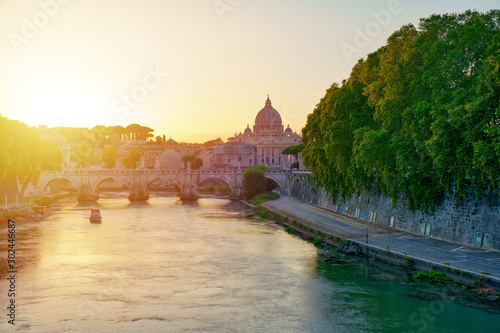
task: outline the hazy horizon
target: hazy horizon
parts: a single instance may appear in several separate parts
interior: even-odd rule
[[[254,123],[257,112],[263,107],[268,93],[275,109],[280,112],[284,126],[290,125],[294,131],[300,132],[311,112],[333,82],[340,82],[348,77],[352,67],[361,58],[381,47],[392,33],[408,23],[418,25],[419,18],[471,9],[486,12],[499,6],[497,1],[359,1],[355,3],[343,1],[277,1],[247,0],[150,1],[43,0],[39,1],[0,1],[0,28],[3,37],[0,43],[1,115],[19,120],[31,126],[93,127],[98,124],[125,126],[134,122],[155,129],[155,135],[165,135],[179,142],[203,142],[219,137],[224,140]]]

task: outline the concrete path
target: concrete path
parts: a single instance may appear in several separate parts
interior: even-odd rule
[[[496,284],[500,284],[500,252],[483,250],[479,248],[475,248],[397,230],[326,210],[303,202],[287,196],[282,196],[280,199],[266,202],[262,205],[271,210],[289,216],[316,229],[317,228],[327,233],[366,244],[366,236],[368,232],[368,245],[385,251],[388,247],[393,252],[407,255],[414,258],[429,262],[436,266],[447,266],[478,275],[484,275]]]

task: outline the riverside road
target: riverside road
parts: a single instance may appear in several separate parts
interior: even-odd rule
[[[282,196],[280,199],[263,203],[267,209],[287,215],[307,224],[316,229],[317,228],[327,233],[365,244],[366,240],[366,235],[368,231],[368,246],[385,251],[388,247],[392,253],[405,254],[416,259],[428,262],[434,266],[446,266],[474,274],[487,276],[490,281],[500,285],[500,253],[466,246],[397,230],[326,210],[303,202],[287,196]]]

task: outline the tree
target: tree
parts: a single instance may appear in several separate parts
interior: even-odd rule
[[[88,146],[84,144],[79,144],[75,149],[72,154],[71,159],[76,162],[76,167],[78,168],[82,168],[88,165],[89,161],[90,154]]]
[[[125,137],[127,134],[127,133],[124,127],[120,126],[112,126],[107,128],[107,134],[108,132],[110,136],[114,134],[118,136],[120,140],[121,139],[125,139]]]
[[[253,198],[253,197],[266,191],[267,185],[267,179],[264,174],[262,166],[252,166],[247,168],[246,168],[243,174],[242,182],[243,190],[243,195],[245,200],[249,200]]]
[[[114,168],[117,160],[117,149],[113,147],[108,147],[104,148],[102,153],[101,162],[105,163],[106,168]]]
[[[59,148],[55,143],[48,141],[41,140],[40,143],[41,154],[40,167],[41,170],[46,170],[51,171],[60,170],[62,167],[62,156],[61,152]]]
[[[190,161],[190,166],[192,170],[196,170],[200,169],[203,165],[203,160],[198,157],[199,156],[191,155],[187,155],[182,157],[182,160],[184,163],[185,168],[187,168],[188,161],[189,163]]]
[[[303,150],[305,147],[303,143],[300,143],[302,144],[292,146],[285,148],[282,152],[283,155],[291,155],[295,156],[295,161],[298,162],[298,154],[303,151]]]
[[[15,184],[14,189],[22,196],[29,183],[36,183],[40,175],[43,170],[59,170],[62,166],[62,158],[61,153],[56,144],[41,140],[36,129],[28,127],[26,124],[0,116],[0,184],[4,184],[8,183]],[[18,183],[21,189],[18,191]]]
[[[132,148],[130,151],[128,156],[122,160],[122,165],[126,168],[135,169],[137,165],[137,163],[141,160],[142,154],[142,149],[138,148]]]
[[[130,140],[146,140],[151,137],[155,137],[154,136],[151,132],[155,131],[154,130],[148,127],[139,125],[139,124],[134,123],[127,126],[124,130],[128,135]]]
[[[94,145],[98,147],[104,147],[104,145],[109,143],[109,138],[108,131],[106,127],[102,125],[97,125],[95,126],[89,130],[89,136],[94,139]]]
[[[305,147],[302,153],[305,164],[311,169],[317,184],[331,193],[333,201],[340,194],[345,198],[363,191],[377,191],[391,198],[394,205],[403,194],[411,210],[432,211],[439,205],[446,191],[455,198],[458,204],[472,188],[478,199],[489,186],[500,186],[499,114],[500,94],[498,75],[500,32],[499,24],[500,10],[493,10],[485,14],[469,11],[459,14],[434,15],[421,20],[418,29],[410,24],[393,33],[387,40],[387,44],[358,62],[353,68],[349,78],[340,85],[333,84],[310,115],[302,132]]]
[[[224,142],[219,136],[219,138],[212,140],[206,142],[201,145],[204,147],[212,147],[216,145],[220,145],[224,143]]]

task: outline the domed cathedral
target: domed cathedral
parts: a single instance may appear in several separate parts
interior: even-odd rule
[[[262,164],[275,169],[286,169],[290,168],[291,163],[295,162],[294,157],[289,155],[282,155],[281,152],[286,148],[293,145],[297,145],[301,143],[301,136],[292,130],[288,125],[285,130],[282,123],[282,119],[278,111],[273,108],[269,95],[264,106],[257,114],[254,125],[252,130],[248,124],[243,133],[236,134],[233,138],[228,138],[228,143],[234,143],[238,142],[245,143],[256,146],[257,150],[252,165]]]

